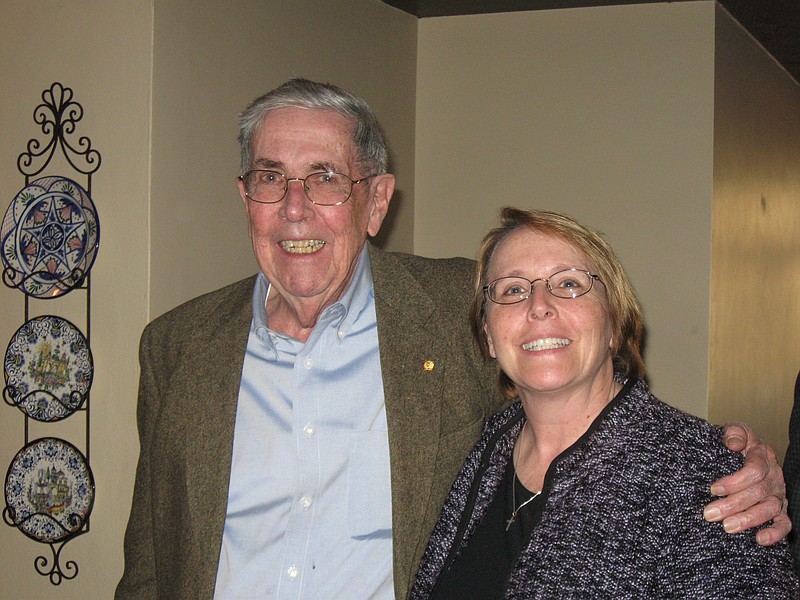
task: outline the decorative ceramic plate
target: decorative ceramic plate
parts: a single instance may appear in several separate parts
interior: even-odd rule
[[[94,498],[94,483],[93,476],[85,458],[72,444],[57,438],[43,438],[29,443],[17,453],[8,469],[5,484],[6,509],[5,514],[10,522],[31,538],[41,542],[54,542],[73,535],[82,529],[92,509]]]
[[[55,316],[41,316],[29,320],[20,327],[9,342],[4,361],[4,373],[6,385],[3,393],[8,402],[15,405],[33,419],[46,422],[56,421],[66,418],[83,405],[92,383],[93,375],[93,360],[90,348],[84,335],[69,321]]]
[[[5,269],[4,279],[31,296],[44,299],[58,296],[70,291],[80,284],[93,265],[99,244],[99,225],[94,205],[86,191],[72,180],[58,176],[48,176],[30,183],[17,194],[7,210],[0,229],[1,254]]]

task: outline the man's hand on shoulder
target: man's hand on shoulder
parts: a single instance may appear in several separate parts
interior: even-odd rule
[[[786,490],[782,471],[772,448],[760,442],[753,432],[744,423],[727,423],[724,428],[724,443],[731,450],[744,453],[745,461],[742,469],[715,482],[711,487],[711,494],[723,497],[707,505],[704,511],[705,520],[715,522],[722,521],[725,532],[736,533],[773,521],[770,526],[758,532],[756,539],[758,543],[765,546],[774,544],[786,537],[792,528],[787,512]]]

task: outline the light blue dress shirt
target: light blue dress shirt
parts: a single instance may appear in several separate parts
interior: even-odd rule
[[[253,297],[253,317],[245,357],[236,416],[229,495],[215,593],[215,600],[278,599],[393,599],[390,467],[387,425],[378,348],[377,326],[370,264],[366,249],[362,253],[353,279],[342,299],[324,310],[305,344],[268,329],[264,305],[270,285],[262,273],[257,279]]]

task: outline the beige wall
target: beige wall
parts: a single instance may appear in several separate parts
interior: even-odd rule
[[[712,255],[711,334],[709,357],[709,416],[717,422],[741,418],[774,444],[780,457],[784,455],[795,378],[800,367],[800,188],[800,86],[767,55],[722,10],[717,17],[715,143]]]
[[[421,254],[473,256],[482,234],[495,222],[498,208],[506,204],[564,211],[603,231],[617,250],[641,297],[649,332],[646,356],[653,390],[666,401],[699,415],[706,415],[713,130],[714,3],[702,2],[626,6],[428,19],[420,21],[417,113],[415,250]]]
[[[238,169],[235,116],[249,101],[290,76],[299,75],[340,83],[366,97],[383,120],[393,144],[396,171],[401,181],[393,227],[380,240],[389,248],[411,250],[413,209],[413,149],[417,19],[374,0],[338,0],[324,5],[310,0],[261,2],[242,0],[197,3],[177,0],[137,0],[62,2],[51,0],[14,0],[4,2],[0,19],[0,80],[5,83],[0,112],[0,203],[3,212],[25,182],[15,166],[29,139],[41,133],[31,117],[44,89],[57,80],[73,89],[86,114],[76,133],[90,137],[103,162],[92,183],[101,226],[100,249],[92,274],[91,345],[96,366],[91,401],[91,464],[97,489],[89,533],[65,544],[60,561],[75,560],[80,570],[77,577],[56,587],[33,570],[36,556],[51,557],[49,548],[0,523],[0,596],[14,600],[109,599],[122,571],[122,537],[128,514],[138,447],[135,428],[138,337],[147,321],[183,301],[254,272],[255,267],[234,182]],[[24,443],[24,419],[17,409],[0,404],[0,464],[7,466]],[[34,301],[31,314],[56,313],[85,329],[85,292],[75,291],[56,301]],[[3,348],[24,320],[22,294],[0,285],[0,338]],[[52,434],[84,447],[85,419],[76,414],[60,424],[32,424],[30,439]],[[66,175],[65,165],[55,165],[53,174]]]

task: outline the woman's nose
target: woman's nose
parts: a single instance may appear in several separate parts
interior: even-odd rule
[[[554,304],[555,297],[548,291],[546,281],[538,280],[532,283],[531,293],[527,300],[529,307],[529,314],[534,318],[540,319],[554,316],[556,312]]]

